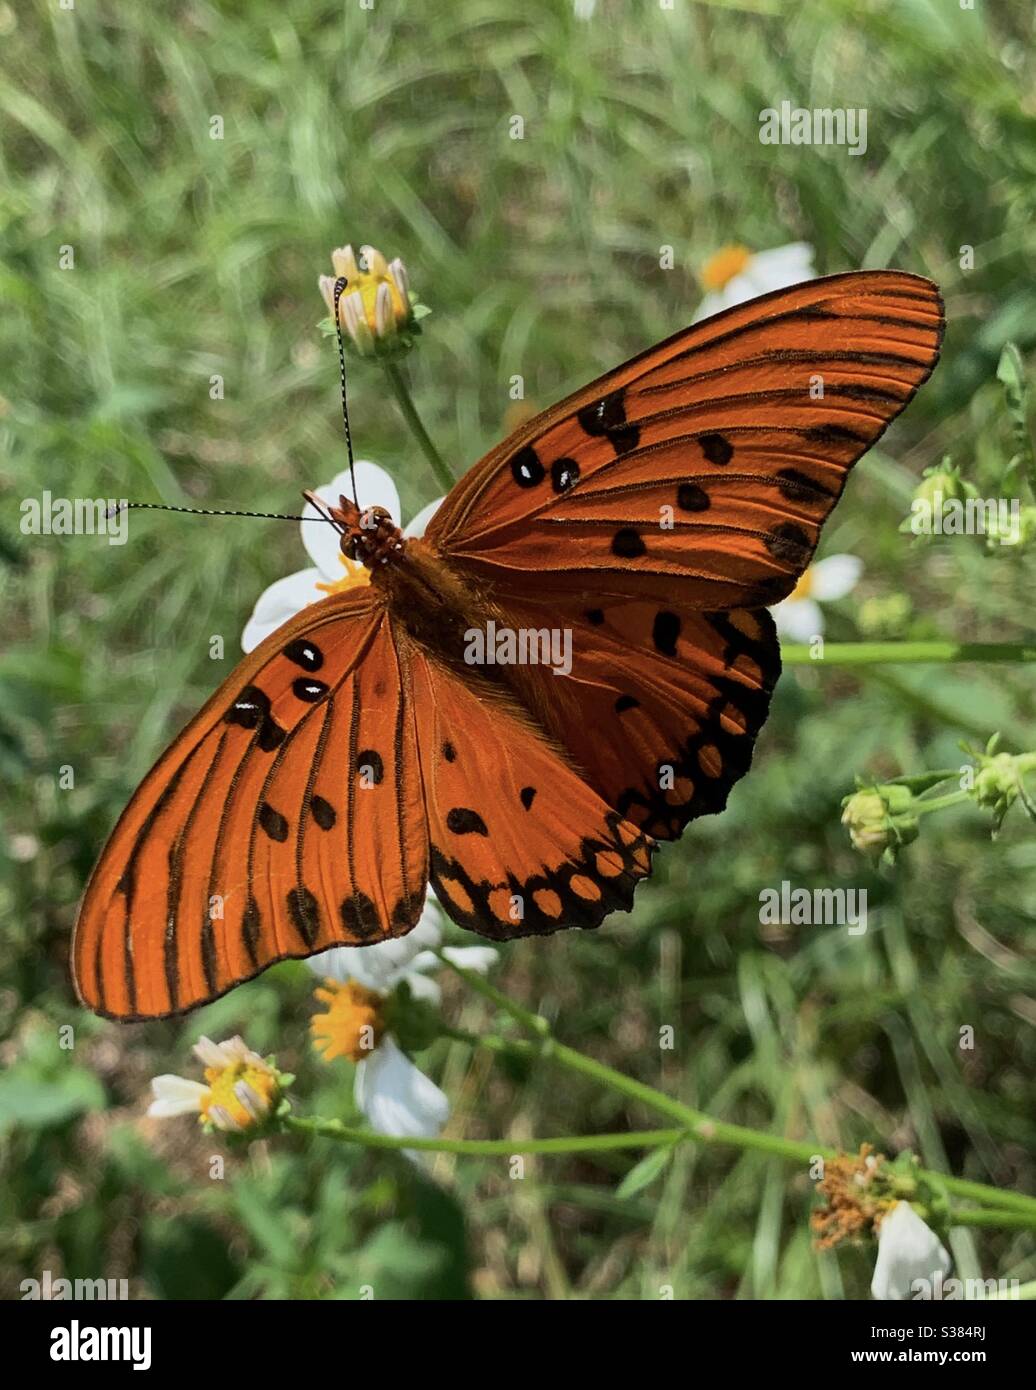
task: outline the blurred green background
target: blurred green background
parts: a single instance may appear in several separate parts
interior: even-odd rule
[[[833,1298],[865,1295],[873,1256],[811,1251],[808,1176],[764,1156],[684,1147],[659,1181],[622,1201],[615,1190],[633,1155],[539,1159],[516,1184],[504,1160],[437,1157],[426,1181],[400,1157],[287,1138],[229,1155],[225,1181],[207,1178],[215,1143],[191,1123],[144,1119],[150,1076],[187,1070],[189,1042],[236,1031],[298,1073],[297,1097],[308,1112],[352,1116],[351,1066],[319,1064],[307,1044],[310,976],[302,965],[281,966],[183,1022],[119,1027],[78,1011],[67,974],[71,921],[87,873],[120,808],[163,745],[229,672],[244,621],[263,586],[305,563],[294,525],[134,515],[128,545],[19,533],[23,497],[97,495],[283,512],[342,466],[336,368],[315,283],[336,244],[368,242],[403,258],[430,318],[408,369],[424,420],[459,474],[508,428],[508,379],[520,372],[537,408],[690,321],[700,295],[695,271],[719,246],[812,242],[821,272],[891,265],[932,275],[945,291],[950,326],[942,364],[908,413],[857,470],[821,549],[860,555],[865,578],[828,616],[828,636],[1016,641],[1032,633],[1033,554],[989,554],[969,537],[919,545],[897,531],[922,470],[949,452],[986,495],[998,495],[1011,441],[994,368],[1005,340],[1036,346],[1036,109],[1031,6],[960,8],[924,0],[748,5],[601,1],[585,21],[563,0],[454,0],[449,6],[297,0],[141,5],[122,0],[0,4],[0,215],[2,244],[0,769],[4,844],[0,852],[0,1293],[12,1297],[26,1276],[128,1277],[135,1297],[354,1297],[369,1283],[380,1297],[649,1298]],[[959,742],[1002,730],[1012,750],[1036,747],[1031,667],[789,670],[749,776],[722,816],[699,822],[662,855],[633,912],[592,933],[509,945],[495,981],[554,1021],[559,1037],[720,1117],[830,1144],[914,1147],[931,1167],[1033,1190],[1036,840],[1019,814],[995,843],[974,807],[932,817],[894,870],[872,868],[848,846],[838,806],[855,779],[960,764]],[[442,1041],[421,1061],[454,1101],[450,1135],[521,1137],[656,1125],[656,1118],[546,1065],[516,1070]],[[395,472],[408,514],[436,491],[375,366],[354,368],[351,404],[358,451]],[[760,928],[759,889],[781,883],[867,888],[872,920],[862,939],[835,928]],[[869,108],[868,153],[759,144],[758,111],[782,102]],[[959,1274],[1036,1278],[1033,1242],[1022,1233],[956,1232],[952,1244]],[[477,1033],[489,1018],[483,1003],[447,981],[446,1015]],[[675,1025],[677,1050],[659,1054],[658,1027]],[[75,1051],[58,1048],[58,1027],[75,1026]],[[226,663],[208,657],[214,633],[226,638]],[[976,1028],[975,1051],[957,1047],[964,1024]],[[210,375],[225,377],[225,399],[209,399]],[[659,246],[674,247],[675,269],[659,269]]]

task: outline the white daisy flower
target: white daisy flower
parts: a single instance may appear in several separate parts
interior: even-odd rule
[[[863,570],[862,561],[852,555],[841,554],[828,557],[808,567],[789,596],[770,609],[779,635],[795,642],[807,643],[824,632],[824,619],[820,604],[840,599],[849,594],[858,582]]]
[[[813,261],[814,250],[807,242],[797,242],[767,251],[754,253],[739,245],[726,246],[717,251],[703,266],[699,276],[705,293],[694,316],[696,322],[763,294],[816,278],[817,274]]]
[[[929,1286],[935,1282],[938,1275],[944,1278],[951,1268],[951,1258],[938,1238],[907,1201],[898,1201],[882,1219],[878,1235],[878,1252],[871,1287],[872,1296],[878,1300],[906,1300],[915,1292],[913,1285],[916,1280],[925,1280]]]
[[[325,981],[315,995],[328,1009],[311,1019],[315,1046],[326,1062],[345,1055],[356,1063],[354,1100],[374,1130],[396,1137],[434,1137],[441,1132],[449,1117],[449,1098],[404,1054],[386,1027],[384,1002],[404,980],[412,996],[434,1004],[441,999],[439,985],[426,974],[442,965],[435,951],[443,937],[435,908],[427,906],[417,926],[403,938],[357,948],[338,947],[309,958],[306,965]],[[455,964],[485,974],[498,956],[492,947],[449,948],[444,952]]]
[[[333,526],[319,521],[319,513],[308,500],[301,514],[308,519],[300,523],[302,542],[314,565],[276,581],[261,594],[242,635],[242,650],[250,652],[275,630],[306,607],[330,594],[368,583],[370,573],[361,562],[348,559],[341,551],[339,533]],[[399,494],[390,474],[368,459],[355,462],[357,495],[363,507],[381,506],[395,519],[401,515]],[[328,484],[314,490],[325,502],[337,506],[340,496],[352,497],[352,481],[348,471],[343,471]],[[422,509],[404,529],[404,536],[421,536],[443,499],[439,498]]]
[[[157,1076],[151,1082],[154,1099],[146,1112],[150,1118],[170,1118],[191,1113],[197,1114],[202,1122],[225,1132],[240,1133],[264,1123],[280,1097],[281,1079],[276,1069],[248,1047],[239,1035],[219,1044],[201,1037],[192,1050],[205,1067],[206,1085],[171,1073]]]

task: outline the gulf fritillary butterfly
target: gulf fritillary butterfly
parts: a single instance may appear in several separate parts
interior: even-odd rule
[[[317,601],[267,638],[237,668],[151,770],[121,817],[87,886],[72,949],[79,998],[98,1013],[124,1020],[164,1017],[205,1003],[278,960],[405,935],[420,918],[428,882],[453,921],[494,940],[599,924],[610,911],[629,908],[658,841],[677,839],[692,818],[722,810],[733,783],[746,772],[781,664],[769,606],[786,597],[805,568],[851,467],[910,400],[936,364],[944,323],[937,286],[915,275],[892,271],[840,274],[769,294],[683,330],[524,424],[453,487],[422,538],[405,540],[386,515],[363,514],[345,498],[331,511],[345,552],[370,568],[370,584]],[[539,665],[469,666],[462,659],[465,632],[489,624],[515,629],[571,628],[573,657],[568,676]]]

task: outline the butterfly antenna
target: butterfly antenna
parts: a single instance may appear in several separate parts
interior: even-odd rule
[[[322,515],[317,517],[297,515],[222,509],[206,509],[150,502],[138,502],[120,501],[107,508],[105,515],[110,520],[123,511],[134,509],[161,510],[189,514],[207,516],[227,516],[295,521],[318,521],[327,522],[332,518]]]
[[[334,317],[337,340],[340,372],[341,396],[344,429],[354,502],[359,510],[353,451],[347,401],[346,378],[346,365],[339,307],[341,296],[348,284],[347,277],[337,277],[334,286]]]

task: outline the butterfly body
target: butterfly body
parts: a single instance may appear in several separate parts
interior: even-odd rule
[[[392,518],[344,499],[319,507],[340,529],[344,554],[365,561],[370,583],[311,604],[254,649],[157,763],[123,814],[89,883],[77,924],[73,960],[78,991],[90,1008],[119,1019],[160,1017],[197,1006],[279,959],[406,934],[419,920],[429,882],[454,922],[496,940],[600,923],[610,911],[629,908],[658,841],[677,839],[692,818],[721,810],[733,785],[747,770],[781,664],[769,605],[788,595],[803,571],[851,467],[932,372],[944,327],[938,290],[921,277],[879,270],[815,280],[724,312],[654,347],[521,427],[454,486],[421,538],[404,538]],[[472,658],[472,635],[509,634],[503,658]],[[564,635],[565,663],[542,659]]]

